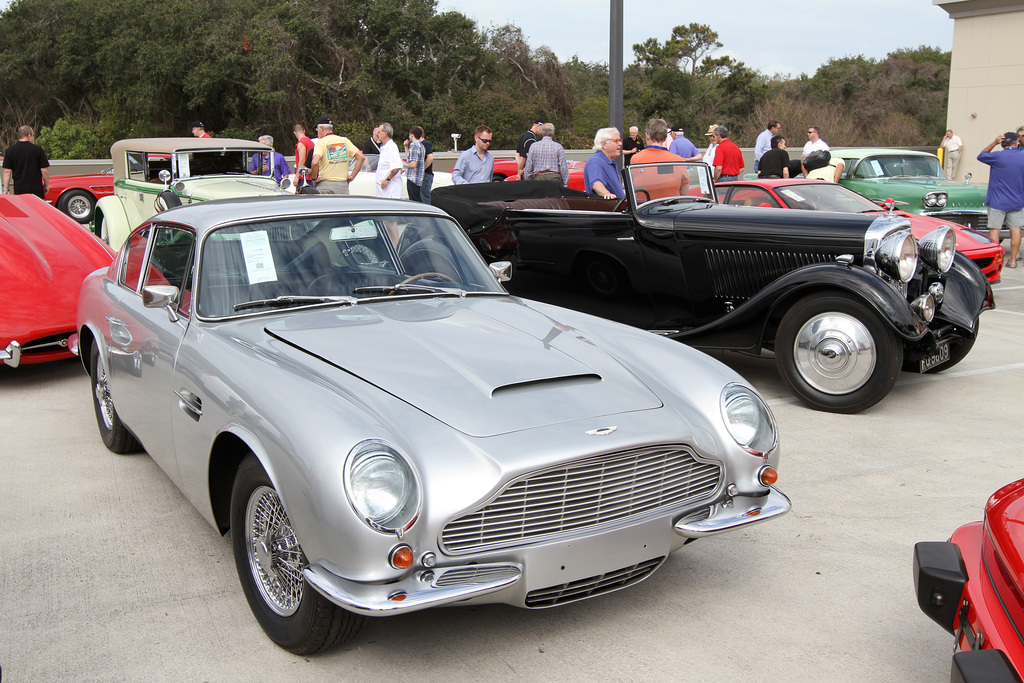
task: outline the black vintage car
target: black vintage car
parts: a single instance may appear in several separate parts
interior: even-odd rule
[[[798,397],[814,409],[854,414],[875,404],[888,394],[902,369],[933,373],[953,366],[967,355],[976,340],[980,313],[994,305],[991,288],[977,266],[956,251],[954,230],[942,227],[917,242],[906,218],[719,205],[707,166],[698,162],[629,165],[624,200],[607,200],[545,182],[510,182],[446,187],[434,190],[433,202],[457,218],[481,253],[490,261],[512,261],[514,277],[507,285],[512,294],[581,310],[652,331],[700,348],[749,352],[774,351],[781,377]]]

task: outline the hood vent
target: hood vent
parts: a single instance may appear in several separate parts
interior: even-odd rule
[[[520,391],[544,387],[556,387],[560,388],[598,382],[602,381],[599,375],[591,373],[568,376],[554,377],[512,383],[497,387],[490,392],[492,398],[502,395],[510,395]]]

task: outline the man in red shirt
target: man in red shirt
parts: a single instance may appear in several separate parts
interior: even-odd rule
[[[742,154],[738,146],[728,138],[728,129],[724,126],[719,126],[714,129],[712,139],[716,144],[714,163],[714,182],[721,182],[737,180],[744,168]]]
[[[295,170],[297,174],[300,168],[304,167],[308,169],[311,165],[314,146],[313,142],[307,135],[303,124],[295,124],[293,128],[293,133],[297,141],[295,148]]]
[[[197,138],[212,138],[205,130],[204,124],[199,121],[193,121],[190,128],[193,136]]]

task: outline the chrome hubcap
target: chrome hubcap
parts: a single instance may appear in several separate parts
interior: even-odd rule
[[[870,331],[860,320],[847,314],[836,312],[829,312],[812,317],[798,331],[794,344],[794,356],[797,368],[802,378],[814,388],[824,393],[836,395],[850,393],[862,387],[870,378],[877,362],[877,353]]]
[[[84,197],[76,196],[67,204],[68,212],[74,219],[82,219],[89,213],[90,207],[90,202],[86,199]]]
[[[271,487],[261,486],[254,491],[247,504],[245,529],[250,569],[264,601],[277,614],[287,617],[295,613],[301,600],[304,581],[302,571],[305,561],[278,495]]]

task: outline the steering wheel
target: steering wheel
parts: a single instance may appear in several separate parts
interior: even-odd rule
[[[317,277],[313,280],[307,288],[307,295],[312,296],[326,296],[339,294],[345,288],[345,284],[342,278],[336,273],[328,273]]]
[[[427,271],[408,277],[396,285],[396,287],[407,284],[424,277],[434,276],[455,284],[455,280],[451,277],[445,274],[434,271]]]

